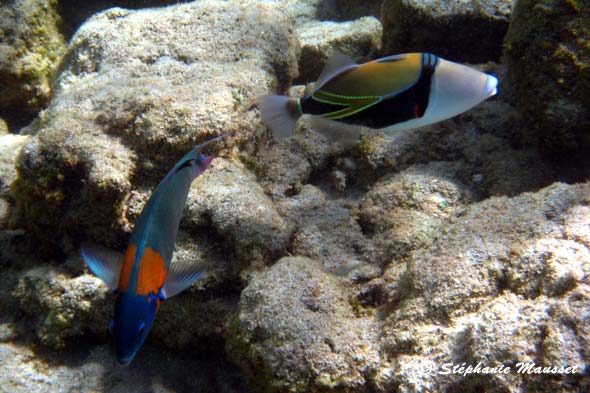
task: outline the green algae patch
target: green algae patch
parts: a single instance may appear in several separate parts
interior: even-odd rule
[[[258,179],[264,174],[264,168],[260,162],[254,157],[245,153],[241,153],[237,156],[239,160],[244,166],[255,174]]]
[[[64,270],[53,266],[43,265],[31,269],[22,274],[11,294],[11,296],[25,314],[35,320],[35,334],[40,343],[51,348],[61,350],[67,348],[73,337],[79,336],[85,331],[91,331],[104,338],[108,319],[113,312],[108,289],[97,279],[86,274],[72,279]]]
[[[13,129],[24,125],[31,121],[41,109],[46,107],[51,95],[51,81],[54,72],[66,48],[66,42],[60,31],[61,19],[57,11],[58,5],[58,0],[45,0],[41,1],[28,0],[16,2],[10,2],[0,7],[0,39],[2,43],[0,47],[0,84],[3,88],[3,93],[0,97],[0,114]]]

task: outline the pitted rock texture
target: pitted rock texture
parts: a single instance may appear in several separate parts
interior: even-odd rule
[[[0,96],[0,114],[14,132],[34,119],[38,112],[47,106],[51,95],[51,78],[66,48],[66,42],[60,31],[61,20],[58,0],[20,0],[0,3],[0,88],[2,92]]]
[[[480,63],[499,60],[502,53],[502,41],[508,27],[512,4],[510,0],[445,1],[437,0],[385,0],[382,5],[381,18],[384,27],[383,42],[383,49],[385,53],[430,52],[453,61]]]
[[[97,15],[85,23],[73,38],[55,83],[54,96],[50,106],[42,115],[34,135],[24,148],[17,166],[19,177],[15,189],[18,218],[14,224],[43,239],[45,246],[69,252],[81,237],[90,237],[101,243],[121,247],[132,225],[126,211],[135,208],[128,203],[133,191],[143,188],[152,189],[179,158],[198,143],[225,132],[232,135],[210,147],[214,151],[240,143],[252,143],[260,131],[250,100],[258,94],[288,83],[295,74],[296,48],[290,25],[275,7],[262,3],[239,4],[211,0],[158,9],[132,11],[116,8]]]
[[[517,2],[505,42],[504,58],[508,68],[508,77],[513,85],[517,106],[533,127],[525,135],[527,140],[555,152],[571,151],[590,147],[590,28],[587,23],[590,16],[590,4],[589,0],[540,2],[535,0],[525,0]]]

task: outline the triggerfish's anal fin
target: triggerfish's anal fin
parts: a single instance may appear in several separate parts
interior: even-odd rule
[[[179,262],[177,261],[171,265],[168,275],[160,294],[162,300],[167,299],[181,292],[192,285],[195,281],[201,277],[205,270],[205,265],[186,262]]]
[[[90,243],[83,243],[81,246],[81,254],[84,260],[93,274],[99,278],[108,286],[110,290],[115,290],[118,285],[119,277],[124,258],[122,254],[96,244]]]
[[[310,124],[314,130],[322,135],[330,141],[339,143],[346,148],[354,146],[359,139],[361,134],[362,128],[358,126],[341,123],[318,116],[310,116]]]

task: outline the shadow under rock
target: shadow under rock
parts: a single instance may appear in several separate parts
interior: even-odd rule
[[[83,391],[94,391],[134,393],[157,392],[184,393],[182,392],[219,393],[249,392],[249,388],[237,367],[229,363],[220,354],[189,352],[174,352],[149,345],[143,347],[129,366],[121,366],[116,362],[111,345],[96,346],[83,345],[69,352],[37,352],[35,356],[41,358],[48,368],[55,371],[50,373],[50,378],[71,378],[71,382],[64,384]]]
[[[346,21],[353,20],[366,16],[372,16],[379,17],[381,8],[382,0],[365,0],[361,1],[353,0],[323,0],[318,3],[316,17],[320,20]]]

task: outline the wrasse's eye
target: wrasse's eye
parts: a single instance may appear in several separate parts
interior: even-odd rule
[[[143,334],[145,330],[145,323],[142,322],[139,327],[138,332],[138,337],[141,337]]]

